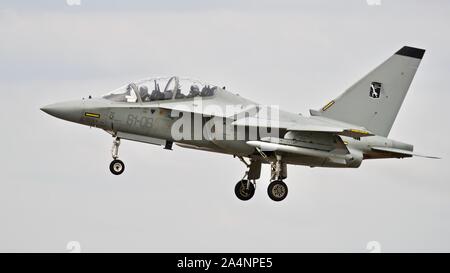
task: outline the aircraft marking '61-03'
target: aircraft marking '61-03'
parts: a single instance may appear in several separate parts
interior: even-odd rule
[[[113,136],[112,161],[110,165],[111,173],[121,175],[125,169],[124,163],[118,159],[118,149],[122,139],[160,145],[171,151],[174,142],[181,147],[232,155],[240,159],[246,166],[245,176],[235,185],[235,193],[240,200],[250,200],[254,194],[256,182],[260,177],[262,163],[269,164],[271,168],[271,179],[268,189],[268,196],[276,202],[286,198],[289,189],[283,180],[287,178],[287,164],[315,167],[358,168],[364,159],[403,158],[417,156],[413,151],[413,145],[390,139],[388,135],[424,54],[425,50],[405,46],[349,88],[341,95],[318,110],[311,110],[308,117],[280,110],[275,106],[261,105],[217,86],[205,84],[198,81],[176,77],[147,79],[128,84],[102,97],[57,103],[40,108],[45,112],[58,118],[104,130]]]

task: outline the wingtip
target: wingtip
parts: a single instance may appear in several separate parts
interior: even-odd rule
[[[418,157],[426,158],[431,159],[442,159],[441,157],[431,156],[425,155],[413,154],[413,156]]]
[[[416,48],[414,47],[405,46],[403,47],[394,54],[399,55],[415,58],[420,59],[422,59],[425,53],[425,49]]]

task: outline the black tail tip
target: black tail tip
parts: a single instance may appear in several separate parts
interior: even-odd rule
[[[416,48],[407,46],[404,46],[398,51],[394,54],[420,59],[422,59],[425,52],[425,49]]]

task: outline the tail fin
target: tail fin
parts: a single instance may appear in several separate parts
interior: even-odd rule
[[[326,105],[319,111],[311,111],[311,115],[316,116],[323,116],[332,119],[362,126],[371,131],[372,133],[387,137],[404,99],[418,67],[425,52],[424,49],[409,47],[405,46],[384,62],[348,89],[340,96]]]

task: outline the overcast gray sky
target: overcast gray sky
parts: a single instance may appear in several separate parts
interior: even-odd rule
[[[2,97],[0,118],[2,151],[0,181],[0,251],[67,252],[66,245],[69,241],[79,241],[83,251],[208,252],[268,252],[346,251],[366,252],[367,241],[378,241],[385,252],[412,251],[450,251],[450,190],[448,102],[450,98],[447,80],[450,66],[449,1],[381,1],[381,6],[368,6],[365,0],[333,1],[209,1],[127,1],[81,0],[80,6],[68,6],[65,0],[29,1],[3,0],[0,4],[0,90]],[[404,45],[423,47],[427,51],[390,135],[394,139],[414,144],[416,152],[440,156],[441,160],[420,159],[365,161],[359,169],[329,169],[288,166],[289,197],[278,204],[268,198],[269,167],[264,166],[254,199],[243,203],[234,196],[234,185],[243,176],[244,166],[230,156],[175,148],[173,152],[154,146],[123,141],[120,154],[128,169],[119,177],[112,176],[108,169],[112,139],[104,132],[53,118],[40,111],[41,106],[59,101],[99,95],[136,79],[158,75],[177,75],[197,78],[226,87],[243,96],[264,104],[278,104],[282,109],[305,114],[310,108],[318,109]]]

